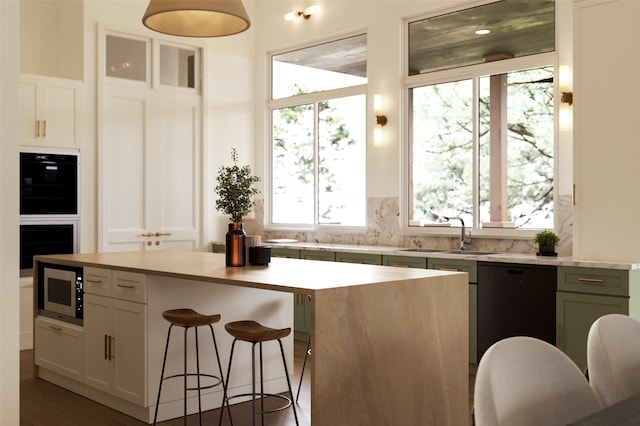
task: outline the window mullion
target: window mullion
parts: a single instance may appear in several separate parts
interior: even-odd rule
[[[320,161],[319,157],[320,153],[319,134],[319,107],[320,101],[316,100],[314,103],[314,154],[314,225],[318,226],[320,222],[319,213],[320,200],[319,199],[319,181],[320,183],[319,168]]]

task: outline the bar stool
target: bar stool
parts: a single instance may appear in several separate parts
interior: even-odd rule
[[[219,322],[221,317],[219,314],[211,315],[202,315],[191,309],[186,308],[167,310],[162,313],[163,318],[170,323],[168,330],[156,405],[153,424],[156,424],[163,382],[170,379],[182,377],[184,381],[184,425],[187,425],[187,391],[197,390],[198,394],[198,400],[199,420],[201,426],[202,423],[201,390],[207,389],[222,385],[226,394],[226,387],[224,379],[222,375],[222,369],[215,334],[212,324]],[[210,328],[220,376],[209,374],[200,373],[198,338],[198,327],[207,326]],[[171,331],[174,326],[179,326],[184,328],[184,339],[183,343],[184,349],[184,371],[180,374],[176,374],[165,377],[165,369],[169,344],[171,335]],[[191,374],[187,370],[187,332],[189,328],[194,328],[195,332],[196,372]],[[189,376],[197,378],[197,387],[188,387],[187,380]],[[215,381],[207,386],[201,386],[200,377],[206,377]]]
[[[227,375],[227,384],[228,386],[235,345],[238,340],[247,342],[252,344],[252,393],[248,393],[228,396],[226,386],[223,400],[223,404],[227,404],[230,399],[241,397],[252,396],[252,401],[253,425],[256,425],[256,415],[261,414],[262,425],[264,422],[264,414],[276,412],[292,407],[295,419],[296,425],[299,424],[295,406],[292,402],[293,395],[290,382],[283,346],[281,339],[287,336],[291,333],[291,328],[277,329],[266,327],[254,321],[247,320],[228,323],[224,327],[230,335],[234,337],[231,350]],[[264,393],[263,362],[262,342],[277,340],[279,344],[286,378],[289,392],[290,398],[283,395]],[[257,343],[259,345],[260,359],[260,390],[261,404],[260,411],[256,411],[256,383],[255,360],[255,347]],[[281,407],[265,410],[264,405],[264,401],[265,397],[269,397],[278,398],[287,401]],[[221,425],[224,412],[222,409],[221,411],[219,424]],[[230,410],[228,408],[230,420],[231,418]]]

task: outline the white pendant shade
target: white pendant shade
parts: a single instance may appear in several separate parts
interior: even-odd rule
[[[216,37],[236,34],[248,29],[250,25],[249,18],[241,0],[150,0],[149,4],[142,20],[143,24],[148,28],[155,31],[171,35],[191,37]]]

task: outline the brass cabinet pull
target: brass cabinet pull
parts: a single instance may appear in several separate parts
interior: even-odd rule
[[[155,232],[155,234],[153,234],[157,237],[162,236],[170,236],[173,234],[170,232],[165,233],[159,232]]]
[[[602,279],[586,278],[578,278],[579,283],[580,282],[595,283],[602,283],[606,282]]]
[[[131,285],[117,284],[118,287],[130,289],[137,287],[135,285]]]
[[[40,120],[37,120],[36,123],[36,137],[40,137]]]
[[[141,237],[151,237],[155,236],[155,233],[151,232],[147,232],[142,234],[138,235]]]
[[[104,337],[104,359],[107,360],[108,360],[108,335],[105,334]]]
[[[112,343],[115,338],[111,336],[108,336],[108,360],[111,360],[115,358],[112,353]]]
[[[102,280],[96,280],[87,278],[85,281],[89,283],[100,284],[104,283],[103,282]]]
[[[47,125],[46,120],[43,120],[43,137],[46,137],[47,135]]]
[[[52,325],[49,325],[48,327],[53,330],[57,331],[61,331],[62,329],[61,327]]]

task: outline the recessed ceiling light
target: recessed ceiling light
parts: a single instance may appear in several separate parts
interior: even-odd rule
[[[475,31],[475,34],[480,35],[485,35],[490,33],[491,31],[488,29],[480,29]]]

